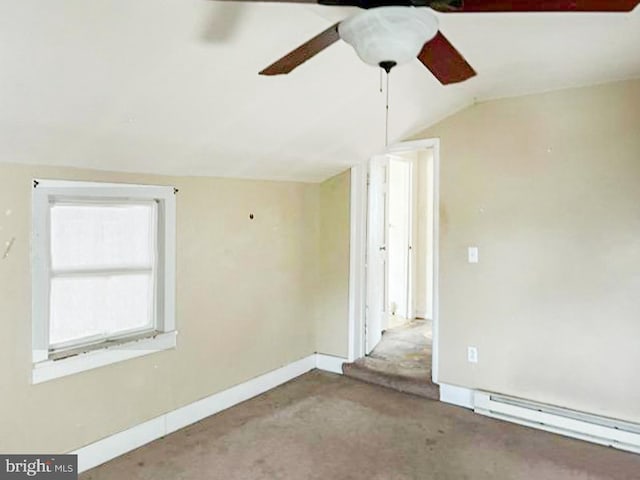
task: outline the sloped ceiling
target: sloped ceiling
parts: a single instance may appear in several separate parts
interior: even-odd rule
[[[362,63],[347,44],[339,42],[287,76],[259,77],[256,72],[328,26],[354,13],[354,9],[301,5],[223,3],[207,0],[0,0],[0,161],[73,166],[125,171],[311,181],[323,180],[384,149],[384,95],[379,92],[379,71]],[[476,101],[640,76],[640,8],[629,14],[470,14],[440,15],[441,29],[476,69],[479,76],[462,84],[442,87],[417,60],[391,72],[390,141],[397,141]]]

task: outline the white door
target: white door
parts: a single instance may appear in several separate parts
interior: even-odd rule
[[[388,296],[387,277],[387,183],[389,161],[385,155],[373,157],[369,166],[368,205],[367,238],[367,301],[365,331],[365,353],[369,354],[381,340],[383,324],[386,316],[387,294]]]

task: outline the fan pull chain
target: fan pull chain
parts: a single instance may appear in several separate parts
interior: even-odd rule
[[[381,67],[379,73],[380,73],[379,78],[379,90],[381,94],[383,91],[383,70]]]
[[[385,147],[388,147],[388,142],[389,122],[389,82],[390,84],[389,77],[389,72],[387,72],[386,85],[386,95],[385,118]]]
[[[394,61],[383,61],[379,63],[381,69],[385,71],[387,75],[386,82],[386,95],[385,118],[385,147],[389,146],[388,145],[389,119],[389,87],[390,83],[389,74],[393,67],[398,64]]]

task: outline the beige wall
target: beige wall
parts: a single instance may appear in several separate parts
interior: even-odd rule
[[[637,380],[640,363],[640,80],[489,102],[472,107],[421,133],[420,138],[441,138],[440,309],[440,381],[447,383],[490,390],[633,421],[640,421],[640,385]],[[466,246],[479,245],[481,263],[473,265],[466,263]],[[467,345],[479,347],[479,364],[466,363]]]
[[[350,229],[350,171],[347,171],[326,181],[320,185],[320,214],[318,254],[319,267],[316,291],[316,350],[320,353],[346,358],[348,354],[349,281]]]
[[[341,208],[336,219],[329,214],[333,207],[343,205],[346,174],[324,185],[197,178],[175,178],[0,164],[0,246],[15,236],[15,243],[6,260],[0,259],[0,318],[3,330],[0,339],[0,452],[69,451],[314,353],[317,348],[313,321],[322,317],[321,305],[313,308],[318,279],[326,282],[322,296],[339,316],[344,294],[334,295],[332,288],[344,288],[343,280],[337,286],[331,269],[343,271],[344,251],[334,257],[329,251],[340,242],[331,235],[323,236],[321,257],[326,263],[318,274],[318,244],[322,226],[335,226],[339,236],[346,221]],[[31,386],[30,333],[30,210],[32,177],[165,184],[176,185],[180,190],[177,200],[177,294],[178,348],[40,384]],[[327,352],[342,353],[342,343],[327,346]],[[324,205],[320,216],[320,199]]]

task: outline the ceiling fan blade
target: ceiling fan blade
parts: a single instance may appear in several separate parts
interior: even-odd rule
[[[424,45],[420,53],[418,54],[418,58],[443,85],[461,82],[470,78],[476,75],[475,71],[441,32],[438,32],[435,37]]]
[[[591,12],[628,12],[634,9],[640,2],[640,0],[463,0],[461,6],[453,8],[447,11],[454,12],[570,12],[574,11]]]
[[[300,65],[337,41],[340,37],[338,31],[339,22],[337,23],[315,37],[300,46],[260,72],[260,75],[274,75],[287,74]]]

